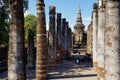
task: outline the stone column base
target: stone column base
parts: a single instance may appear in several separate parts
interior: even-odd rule
[[[64,62],[63,61],[63,56],[62,58],[63,52],[62,54],[61,46],[58,46],[57,49],[57,59],[56,57],[57,64]]]
[[[97,71],[99,78],[104,78],[105,74],[106,73],[104,68],[102,67],[98,67]]]
[[[98,66],[98,62],[93,61],[93,68],[97,73]]]
[[[56,62],[57,60],[57,64],[64,62],[63,61],[62,55],[60,54],[58,54],[57,57]]]
[[[48,67],[48,69],[53,70],[51,69],[56,69],[57,65],[56,61],[56,57],[52,57],[50,60]]]
[[[68,51],[64,50],[63,53],[62,57],[63,55],[63,59],[65,59],[68,55],[69,54]]]

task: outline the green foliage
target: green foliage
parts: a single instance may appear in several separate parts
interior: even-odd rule
[[[28,8],[28,6],[29,0],[23,0],[23,6],[25,12]],[[2,3],[6,6],[6,10],[8,8],[9,4],[9,0],[0,0],[0,2],[4,2]]]
[[[28,30],[30,29],[34,32],[34,36],[36,39],[36,34],[35,36],[36,32],[36,25],[37,25],[36,21],[37,21],[35,16],[31,14],[27,14],[29,15],[26,15],[24,20],[25,22],[25,26],[24,24],[25,30],[25,42],[28,42]]]
[[[23,0],[23,4],[24,10],[25,12],[28,8],[28,5],[29,1],[27,0]]]
[[[8,37],[9,39],[8,33],[8,29],[9,31],[8,26],[8,20],[7,22],[8,16],[8,12],[6,11],[7,5],[5,4],[1,6],[3,7],[0,8],[1,9],[0,14],[0,45],[3,44],[7,44],[8,42]],[[6,1],[7,0],[5,0],[5,1]]]

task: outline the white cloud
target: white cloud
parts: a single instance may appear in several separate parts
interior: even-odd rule
[[[83,21],[91,21],[91,17],[83,17]]]
[[[91,21],[91,16],[87,17],[83,17],[82,20],[83,18],[83,22],[85,26],[85,30],[87,30],[87,28]]]
[[[46,22],[46,30],[49,30],[49,24],[50,23]]]
[[[25,17],[27,15],[30,14],[27,10],[24,14]]]

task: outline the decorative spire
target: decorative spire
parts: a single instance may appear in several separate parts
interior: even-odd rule
[[[80,7],[79,5],[78,10],[76,23],[78,24],[82,24],[81,12]]]

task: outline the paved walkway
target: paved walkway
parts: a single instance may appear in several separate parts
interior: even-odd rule
[[[56,70],[50,70],[48,73],[48,77],[49,75],[48,80],[97,80],[97,76],[94,70],[93,71],[91,64],[92,66],[92,64],[88,62],[86,63],[82,63],[78,65],[77,63],[76,65],[74,61],[69,62],[71,61],[65,61],[61,64],[59,64]]]
[[[77,63],[76,65],[74,61],[64,61],[63,63],[59,64],[58,65],[56,69],[54,70],[49,70],[48,73],[48,79],[46,80],[97,80],[97,77],[95,71],[92,70],[92,65],[91,67],[92,64],[88,62],[86,63],[82,63],[78,65]],[[35,80],[35,70],[30,70],[32,71],[27,71],[27,80]],[[8,78],[6,78],[7,76],[7,72],[3,72],[5,73],[0,73],[0,80],[5,80]]]

